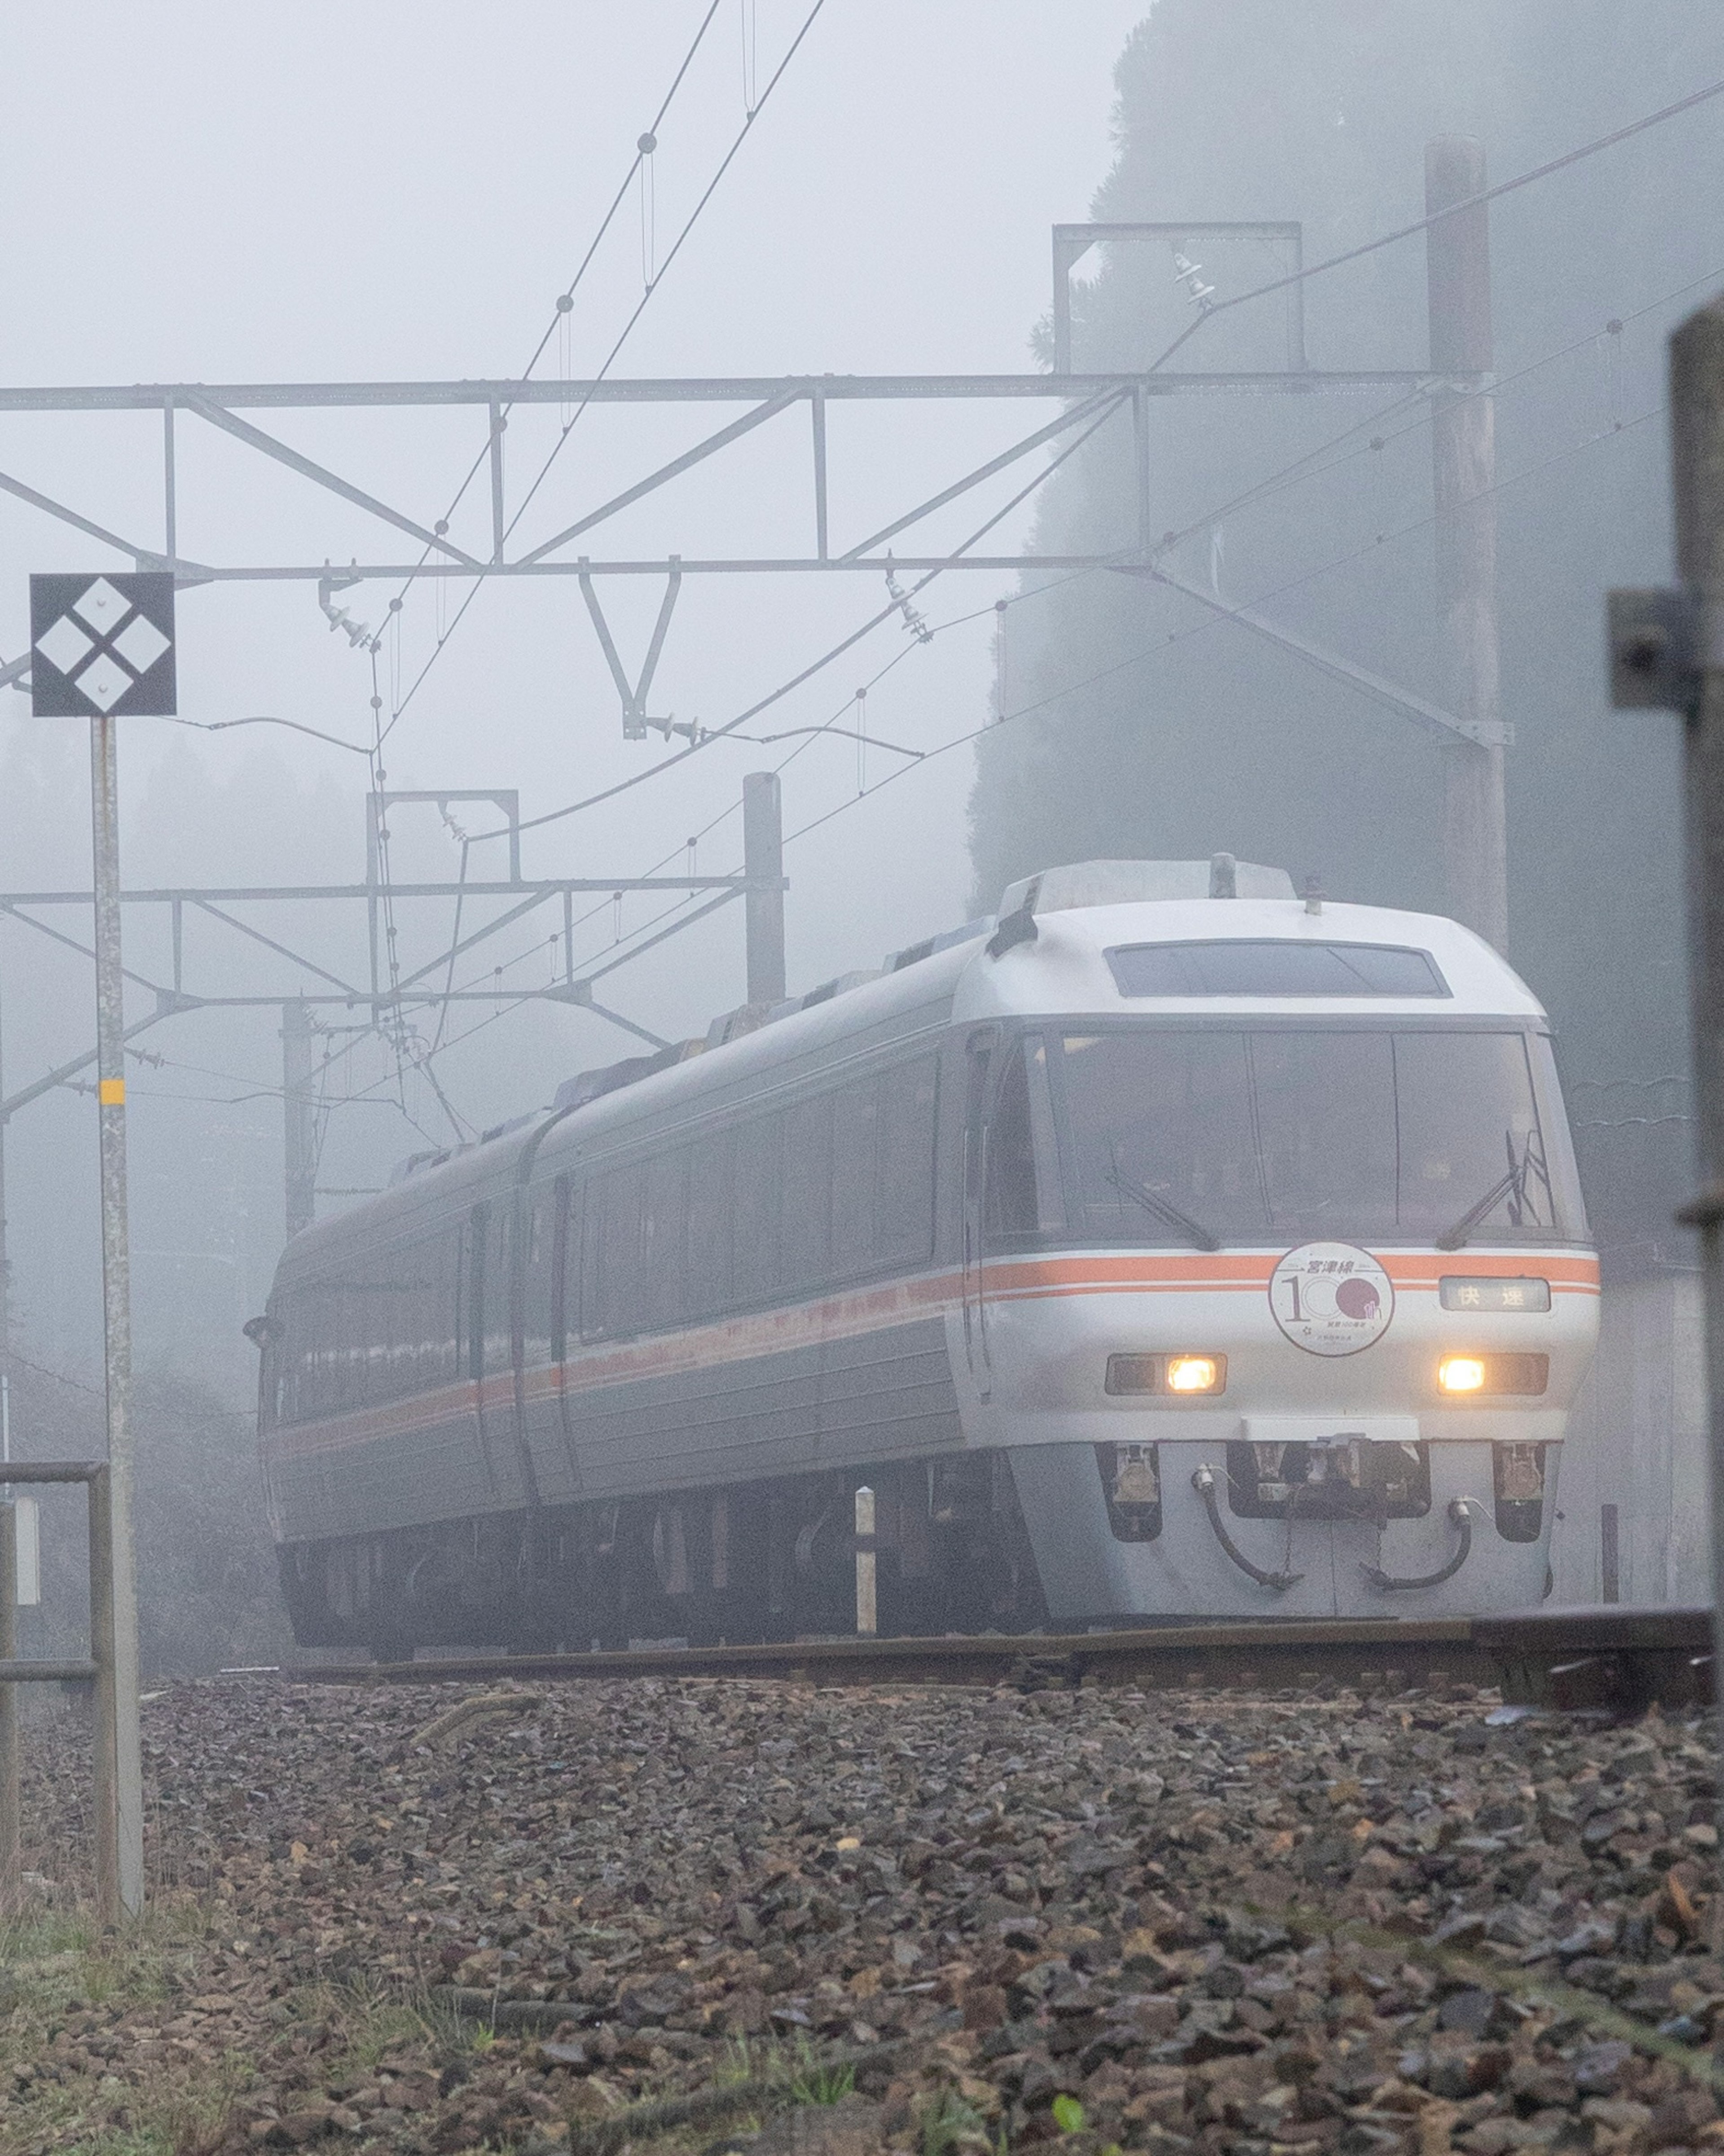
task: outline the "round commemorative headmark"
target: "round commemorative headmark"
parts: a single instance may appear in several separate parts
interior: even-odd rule
[[[1356,1353],[1381,1338],[1392,1320],[1394,1305],[1393,1286],[1384,1269],[1369,1253],[1356,1246],[1337,1242],[1311,1242],[1291,1250],[1276,1265],[1270,1283],[1270,1309],[1283,1334],[1297,1347],[1323,1357],[1342,1357]]]

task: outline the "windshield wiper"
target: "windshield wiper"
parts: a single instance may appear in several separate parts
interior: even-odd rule
[[[1505,1197],[1511,1199],[1511,1224],[1517,1229],[1524,1224],[1521,1217],[1526,1199],[1526,1178],[1535,1173],[1548,1194],[1551,1182],[1542,1155],[1534,1158],[1532,1132],[1528,1132],[1525,1151],[1517,1161],[1511,1132],[1505,1132],[1510,1164],[1507,1172],[1450,1227],[1434,1239],[1435,1247],[1444,1251],[1459,1250]]]
[[[1504,1198],[1519,1190],[1520,1170],[1511,1168],[1450,1227],[1434,1239],[1435,1248],[1447,1252],[1460,1250]]]
[[[1209,1253],[1221,1249],[1221,1240],[1192,1216],[1124,1175],[1116,1168],[1111,1170],[1106,1178],[1114,1187],[1136,1200],[1152,1214],[1180,1230],[1199,1249]]]

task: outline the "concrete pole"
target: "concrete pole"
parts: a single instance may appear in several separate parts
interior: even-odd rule
[[[312,1045],[308,1004],[298,998],[282,1004],[283,1076],[285,1230],[289,1240],[312,1223],[315,1214],[316,1169],[312,1085]]]
[[[91,719],[94,883],[97,1005],[97,1053],[109,1498],[108,1579],[91,1582],[92,1598],[105,1594],[111,1611],[113,1665],[96,1734],[98,1754],[111,1745],[115,1791],[113,1898],[128,1917],[141,1914],[143,1897],[141,1766],[138,1708],[138,1643],[132,1523],[131,1351],[127,1213],[123,1002],[115,721],[106,714]]]
[[[1494,365],[1487,207],[1480,203],[1432,223],[1427,234],[1430,365],[1435,381],[1432,396],[1437,622],[1449,708],[1460,720],[1499,725],[1501,715],[1496,603],[1494,408],[1491,398],[1452,378],[1489,372]],[[1443,841],[1449,911],[1501,951],[1508,946],[1506,837],[1503,748],[1458,737],[1443,748]],[[1484,146],[1468,138],[1448,137],[1429,142],[1426,151],[1426,208],[1430,217],[1482,192],[1487,184]]]
[[[1701,1228],[1706,1358],[1714,1620],[1719,1640],[1713,1666],[1724,1667],[1724,303],[1716,302],[1690,317],[1670,339],[1670,367],[1677,566],[1680,579],[1700,602],[1694,653],[1698,666],[1697,691],[1685,716],[1685,790],[1691,1001],[1696,1070],[1696,1141],[1703,1194],[1683,1215]]]
[[[781,788],[776,773],[747,773],[742,784],[746,892],[747,1001],[768,1005],[783,999],[786,993]]]

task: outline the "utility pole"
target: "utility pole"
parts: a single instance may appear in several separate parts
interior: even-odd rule
[[[1693,602],[1687,641],[1690,668],[1685,716],[1685,803],[1689,908],[1691,1007],[1696,1063],[1696,1124],[1702,1194],[1684,1215],[1702,1232],[1715,1630],[1724,1610],[1724,655],[1718,629],[1724,615],[1724,305],[1716,302],[1690,317],[1671,337],[1670,357],[1677,568]]]
[[[90,719],[97,1017],[97,1057],[107,1430],[111,1513],[110,1586],[114,1638],[110,1730],[98,1731],[99,1745],[112,1741],[115,1762],[115,1817],[97,1820],[98,1871],[109,1877],[100,1887],[101,1897],[136,1917],[143,1905],[142,1800],[138,1698],[138,1640],[132,1513],[131,1349],[126,1180],[124,985],[118,837],[117,724],[112,712],[99,712]]]
[[[312,1042],[308,1005],[303,998],[293,998],[281,1004],[283,1064],[285,1229],[288,1240],[311,1224],[315,1214],[316,1165],[312,1086]]]
[[[1441,214],[1483,193],[1487,183],[1485,148],[1470,138],[1444,136],[1426,146],[1426,203],[1428,272],[1435,521],[1435,586],[1439,649],[1446,669],[1449,709],[1462,721],[1494,731],[1501,721],[1496,603],[1494,407],[1489,394],[1455,377],[1488,374],[1493,365],[1488,213],[1485,203]],[[1506,950],[1508,930],[1504,751],[1499,742],[1455,738],[1444,745],[1442,833],[1449,911],[1499,950]]]
[[[1670,387],[1677,568],[1683,583],[1676,589],[1616,591],[1609,595],[1609,632],[1613,701],[1618,708],[1665,708],[1684,718],[1684,779],[1691,1015],[1696,1070],[1696,1132],[1701,1191],[1677,1218],[1701,1230],[1706,1369],[1716,1668],[1724,1667],[1724,301],[1714,301],[1682,323],[1670,341]]]
[[[744,777],[743,814],[746,894],[747,1001],[768,1005],[782,999],[786,992],[781,787],[776,773],[752,773]]]

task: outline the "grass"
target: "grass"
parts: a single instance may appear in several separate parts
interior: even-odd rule
[[[834,2062],[825,2059],[806,2032],[798,2030],[792,2042],[776,2036],[763,2038],[736,2037],[731,2040],[715,2074],[715,2086],[721,2087],[752,2084],[781,2092],[796,2106],[835,2106],[855,2090],[854,2064]]]
[[[981,2112],[955,2090],[942,2089],[924,2105],[920,2121],[921,2156],[993,2156],[1003,2145],[1003,2136],[998,2141],[990,2134]]]
[[[190,1970],[208,1920],[197,1905],[175,1900],[155,1906],[145,1921],[118,1935],[104,1935],[84,1912],[56,1912],[0,1923],[0,2087],[38,2069],[58,2032],[85,2010],[146,2009],[168,1999],[172,1979]],[[69,2156],[182,2156],[213,2142],[250,2068],[236,2057],[218,2059],[208,2073],[172,2082],[165,2073],[129,2086],[106,2071],[71,2071],[60,2080],[34,2079],[18,2090],[0,2128],[0,2152],[45,2143]]]
[[[131,2064],[130,2079],[113,2071],[121,2060],[59,2059],[52,2050],[56,2035],[87,2011],[121,2018],[157,2011],[170,2019],[180,1995],[199,1989],[199,1949],[219,1914],[192,1897],[162,1897],[138,1924],[105,1936],[84,1913],[69,1911],[0,1925],[0,2090],[8,2100],[0,2123],[0,2156],[51,2148],[56,2156],[205,2156],[220,2143],[234,2105],[259,2083],[254,2052],[235,2046],[205,2056]],[[490,2033],[461,2026],[432,2006],[364,1983],[304,1984],[286,1996],[276,2036],[303,2030],[316,2042],[318,2070],[326,2079],[367,2077],[393,2054],[420,2048],[435,2056],[487,2047]]]

